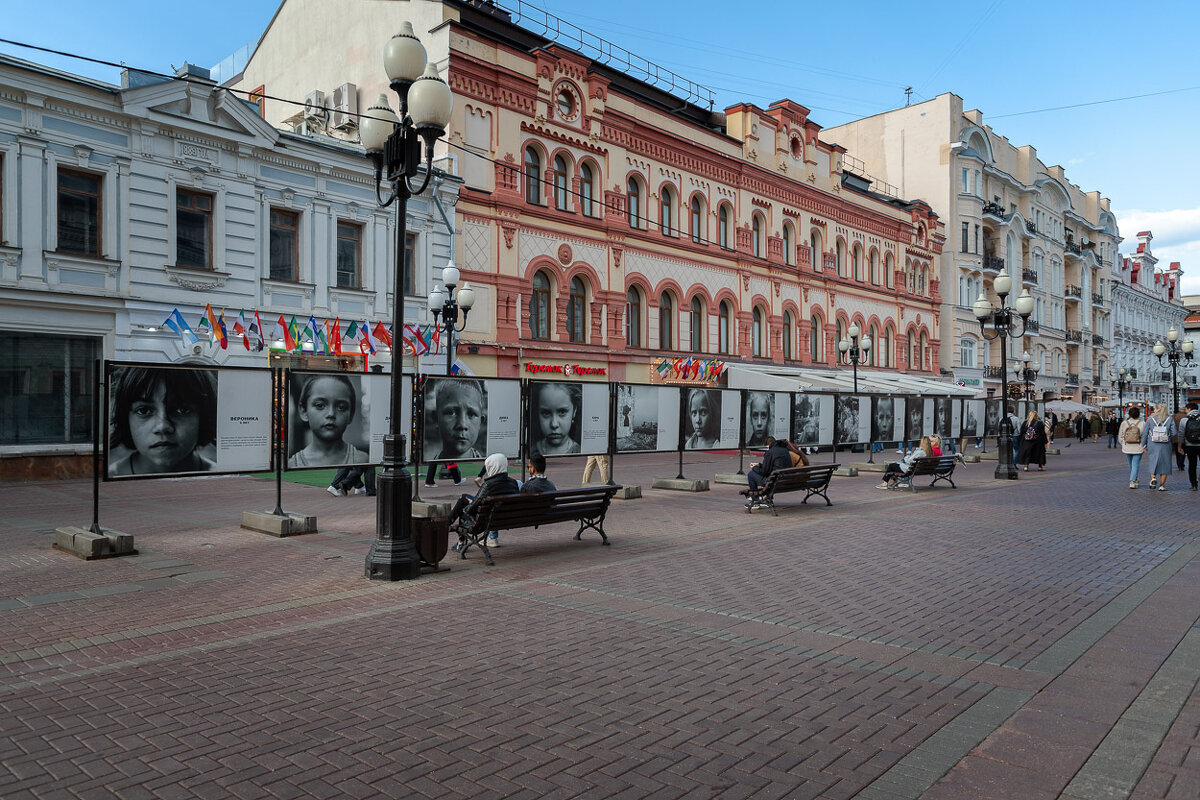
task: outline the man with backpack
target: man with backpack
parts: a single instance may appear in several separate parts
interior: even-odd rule
[[[1183,418],[1180,430],[1178,452],[1186,457],[1191,491],[1197,491],[1197,462],[1200,457],[1200,405],[1193,401],[1186,405],[1187,415]]]

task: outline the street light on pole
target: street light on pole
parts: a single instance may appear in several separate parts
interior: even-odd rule
[[[428,310],[434,315],[435,327],[439,327],[447,336],[446,353],[446,374],[451,375],[454,358],[454,334],[465,329],[467,316],[474,303],[474,292],[466,282],[456,291],[461,272],[451,263],[443,269],[442,278],[444,286],[435,285],[428,295]],[[462,327],[457,326],[459,308],[462,312]]]
[[[857,376],[857,371],[859,363],[866,363],[868,354],[872,345],[870,337],[862,337],[861,344],[859,339],[861,331],[857,324],[852,324],[848,330],[849,340],[844,338],[839,342],[838,349],[847,362],[853,365],[854,393],[858,393]]]
[[[1014,370],[1017,380],[1025,384],[1025,397],[1027,401],[1033,400],[1032,385],[1036,380],[1041,369],[1041,365],[1040,361],[1030,363],[1032,357],[1026,350],[1022,355],[1021,360],[1018,365]]]
[[[408,199],[425,191],[431,179],[434,144],[445,133],[453,103],[452,91],[438,75],[435,64],[428,63],[425,48],[417,38],[410,22],[403,22],[401,29],[385,46],[384,65],[392,89],[399,97],[399,115],[392,111],[383,93],[363,116],[360,125],[360,141],[375,166],[376,197],[381,208],[397,202],[396,258],[393,297],[391,402],[388,434],[384,438],[384,455],[378,483],[377,532],[366,559],[366,577],[377,580],[409,580],[419,577],[421,562],[412,538],[411,476],[406,468],[402,379],[402,347],[404,312],[404,262],[406,243]],[[385,180],[392,194],[385,200],[381,191]],[[424,176],[415,187],[411,181],[424,167]]]
[[[1008,397],[1007,338],[1023,338],[1026,328],[1026,323],[1034,308],[1034,301],[1028,289],[1024,289],[1011,308],[1006,306],[1006,299],[1012,288],[1012,280],[1005,269],[1001,269],[993,283],[993,288],[1000,300],[1000,306],[995,308],[982,291],[973,306],[973,311],[980,325],[982,335],[990,342],[999,337],[1001,348],[1002,410],[998,448],[998,463],[995,473],[997,479],[1018,479],[1018,473],[1013,462],[1012,443],[1012,426],[1007,407]]]
[[[1109,377],[1112,387],[1118,391],[1118,398],[1119,402],[1120,416],[1124,417],[1123,402],[1123,396],[1126,389],[1130,386],[1132,375],[1126,371],[1124,367],[1120,367],[1115,374],[1109,371]]]
[[[1178,413],[1179,407],[1177,369],[1181,361],[1185,361],[1185,367],[1189,366],[1193,358],[1194,343],[1190,338],[1178,343],[1179,333],[1173,325],[1167,333],[1167,346],[1160,340],[1154,345],[1153,351],[1162,367],[1170,364],[1173,395],[1173,412]]]

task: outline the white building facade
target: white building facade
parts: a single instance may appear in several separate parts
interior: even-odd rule
[[[396,258],[396,210],[377,207],[372,168],[359,147],[332,139],[292,136],[264,123],[257,108],[214,86],[203,69],[187,68],[186,81],[127,72],[120,87],[84,79],[11,58],[0,58],[0,478],[75,473],[91,449],[94,366],[97,359],[267,366],[267,353],[247,350],[237,338],[225,349],[211,347],[198,322],[207,305],[224,311],[227,324],[258,311],[268,337],[278,316],[356,321],[391,320]],[[406,319],[423,321],[431,266],[448,260],[452,240],[442,211],[453,214],[459,180],[438,174],[433,192],[409,202]],[[189,347],[162,323],[176,307],[202,340]]]
[[[1188,312],[1180,292],[1182,270],[1179,262],[1172,262],[1166,269],[1158,267],[1158,260],[1151,251],[1152,231],[1142,231],[1136,235],[1137,246],[1133,253],[1119,258],[1112,269],[1114,331],[1112,349],[1112,367],[1114,371],[1123,368],[1133,376],[1130,387],[1124,392],[1124,399],[1171,406],[1173,391],[1170,368],[1162,366],[1152,350],[1157,342],[1167,343],[1167,334],[1172,327],[1178,332],[1180,345],[1188,334],[1185,330]],[[1185,368],[1181,361],[1177,373],[1181,402],[1196,385],[1196,367]]]

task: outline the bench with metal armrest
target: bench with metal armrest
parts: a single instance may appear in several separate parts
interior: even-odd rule
[[[801,502],[805,505],[810,497],[815,495],[824,498],[828,506],[832,504],[827,495],[827,490],[834,471],[838,468],[839,464],[825,464],[775,469],[765,480],[764,484],[756,490],[746,489],[740,493],[749,499],[747,514],[757,504],[763,504],[770,508],[773,515],[778,516],[774,500],[775,495],[790,492],[805,491],[805,497]]]

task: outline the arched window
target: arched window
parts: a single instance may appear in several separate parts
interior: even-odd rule
[[[815,271],[821,271],[823,267],[822,237],[815,227],[810,233],[810,246],[812,266]]]
[[[704,352],[706,348],[706,313],[704,305],[698,295],[691,300],[689,315],[690,343],[692,351],[698,353]]]
[[[836,324],[835,328],[836,332],[834,344],[835,346],[839,347],[839,354],[840,352],[840,343],[844,340],[848,340],[848,327],[844,319],[839,319]],[[840,357],[836,352],[834,355],[835,361]]]
[[[813,363],[820,363],[822,360],[823,346],[823,324],[819,316],[813,316],[810,321],[810,350],[809,354]]]
[[[782,339],[782,345],[783,357],[787,360],[792,360],[794,357],[793,346],[795,334],[794,318],[792,312],[786,311],[783,318]]]
[[[569,296],[567,311],[567,327],[570,341],[581,343],[586,341],[585,329],[586,321],[586,289],[584,283],[578,276],[570,281]]]
[[[550,282],[544,272],[539,271],[533,276],[532,285],[532,292],[529,311],[530,334],[533,339],[549,339],[551,313],[550,308]]]
[[[870,262],[869,266],[870,274],[870,282],[874,285],[879,285],[880,281],[878,251],[872,250],[870,254]]]
[[[659,349],[670,350],[675,349],[675,307],[671,293],[664,291],[659,299]]]
[[[554,196],[555,206],[558,210],[569,211],[568,196],[569,171],[567,161],[560,155],[555,157],[553,162],[554,170]]]
[[[722,204],[719,209],[718,222],[718,243],[720,247],[727,250],[730,249],[729,241],[730,227],[730,214],[728,206]]]
[[[892,288],[894,283],[894,273],[895,269],[893,256],[890,253],[886,255],[884,265],[884,283],[888,288]]]
[[[839,239],[836,243],[835,248],[835,256],[836,272],[839,277],[846,277],[846,250],[844,241]]]
[[[592,168],[589,164],[585,163],[580,165],[580,204],[582,213],[586,216],[594,216],[594,207],[593,202],[595,191],[595,176]]]
[[[752,315],[752,354],[756,357],[761,357],[765,355],[766,348],[763,341],[765,324],[762,309],[756,306],[753,310]]]
[[[960,342],[960,366],[964,368],[976,368],[977,351],[975,339],[969,337],[963,337]]]
[[[731,331],[732,313],[728,301],[721,301],[719,305],[718,320],[718,352],[722,354],[730,354],[730,335]]]
[[[852,250],[852,273],[854,280],[859,281],[863,280],[862,259],[862,251],[861,246],[856,243]]]
[[[675,231],[674,214],[674,196],[672,190],[668,187],[664,186],[661,190],[660,213],[660,224],[661,232],[665,235],[674,235]]]
[[[891,329],[884,329],[882,340],[875,345],[879,353],[877,360],[878,365],[885,368],[889,368],[893,366],[892,361],[892,353],[893,339]]]
[[[642,209],[641,204],[641,190],[640,183],[636,178],[632,177],[628,179],[627,186],[628,204],[627,208],[629,224],[631,228],[639,228],[641,224]]]
[[[700,198],[697,196],[692,198],[690,206],[690,231],[692,241],[698,244],[703,242],[703,216]]]
[[[758,214],[754,214],[752,218],[752,254],[756,257],[760,258],[764,257],[763,236],[763,224],[762,217]]]
[[[867,364],[870,366],[877,366],[877,360],[878,346],[880,345],[878,328],[872,324],[869,335],[872,345],[866,354],[867,358]]]
[[[643,305],[641,291],[636,287],[630,287],[627,293],[626,322],[627,346],[638,348],[642,347],[642,311]]]
[[[794,248],[793,235],[793,229],[791,223],[785,222],[783,226],[782,233],[783,264],[789,266],[793,265]]]
[[[531,146],[526,148],[524,165],[525,171],[525,195],[527,203],[536,204],[541,204],[541,165],[539,152]]]

